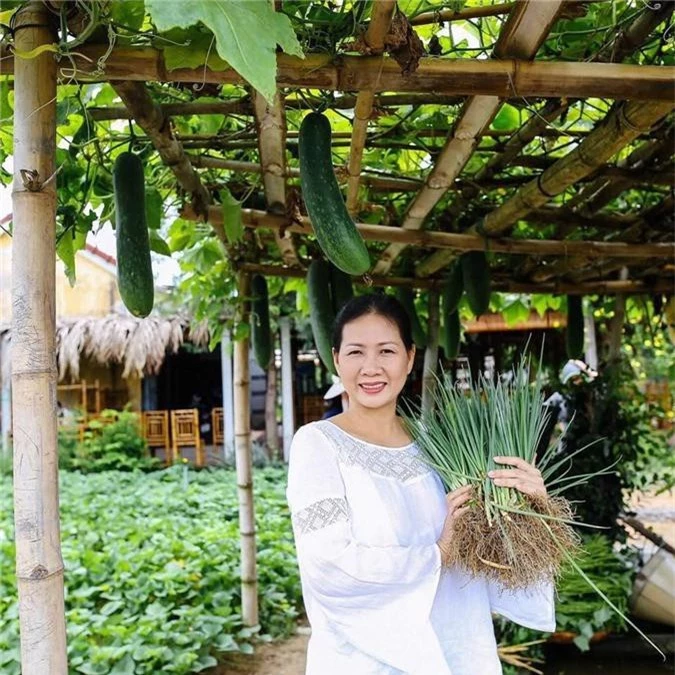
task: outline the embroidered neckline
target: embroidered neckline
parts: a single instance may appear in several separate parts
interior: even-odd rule
[[[318,428],[327,438],[335,448],[338,461],[346,466],[355,466],[377,475],[398,480],[405,482],[430,473],[429,467],[421,460],[417,446],[414,442],[398,450],[372,444],[354,437],[346,432],[336,425],[327,421],[317,422]]]
[[[386,446],[370,442],[355,436],[333,423],[327,420],[322,420],[322,425],[329,425],[354,441],[365,445],[393,452],[402,451],[406,450],[416,445],[415,440],[405,445],[392,447],[393,446]]]

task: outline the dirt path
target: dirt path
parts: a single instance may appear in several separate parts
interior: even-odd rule
[[[261,645],[256,647],[256,654],[252,656],[238,655],[230,662],[216,669],[209,671],[209,675],[304,675],[307,645],[309,637],[309,627],[301,626],[298,634],[285,641]]]

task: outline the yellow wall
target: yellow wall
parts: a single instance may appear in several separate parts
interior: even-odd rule
[[[56,317],[75,316],[103,316],[112,312],[120,300],[113,266],[103,261],[99,261],[93,253],[78,252],[76,256],[76,270],[77,278],[75,286],[71,287],[64,271],[64,264],[57,259],[56,270]],[[9,323],[11,318],[11,237],[0,232],[0,323]]]

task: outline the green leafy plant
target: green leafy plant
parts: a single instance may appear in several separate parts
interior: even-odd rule
[[[228,470],[191,471],[188,486],[184,488],[182,465],[156,472],[105,472],[87,475],[61,471],[60,491],[70,672],[84,675],[165,673],[186,674],[214,666],[225,652],[253,652],[255,642],[292,634],[301,608],[301,590],[285,493],[285,471],[277,468],[259,470],[255,476],[258,576],[260,604],[260,632],[243,626],[240,611],[240,588],[238,510],[235,472]],[[0,485],[0,671],[5,675],[19,675],[18,610],[14,572],[14,551],[11,483],[6,476]]]

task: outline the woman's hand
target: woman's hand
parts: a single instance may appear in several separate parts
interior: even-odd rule
[[[448,511],[444,524],[442,532],[437,542],[441,552],[442,565],[446,565],[450,559],[451,543],[454,532],[454,524],[457,518],[467,511],[470,507],[464,506],[472,497],[472,487],[468,485],[457,489],[451,492],[446,495],[446,500]]]
[[[508,457],[496,456],[493,458],[496,463],[512,465],[514,469],[507,469],[495,470],[488,472],[488,477],[492,478],[495,485],[503,487],[512,487],[529,496],[541,498],[547,498],[547,491],[540,471],[535,466],[520,458],[514,457]]]

